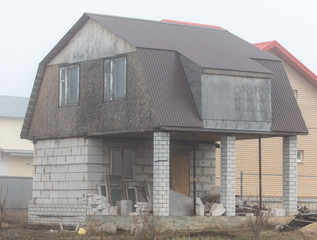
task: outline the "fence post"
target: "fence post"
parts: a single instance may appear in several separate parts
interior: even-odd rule
[[[243,171],[241,171],[240,174],[240,193],[241,199],[243,202]]]

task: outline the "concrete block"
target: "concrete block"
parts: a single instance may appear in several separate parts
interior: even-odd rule
[[[62,151],[63,156],[71,156],[72,154],[72,148],[70,147],[66,147],[68,148],[63,148]]]
[[[109,222],[107,222],[105,223],[100,226],[101,230],[102,231],[106,233],[108,233],[115,234],[117,231],[117,227],[115,223]]]
[[[282,217],[286,216],[286,210],[282,208],[272,208],[271,210],[271,214],[274,216],[278,217]]]
[[[121,200],[120,207],[121,212],[121,216],[128,216],[132,211],[132,200]]]
[[[180,193],[171,190],[169,191],[170,195],[169,199],[170,211],[170,216],[191,216],[193,213],[193,199]]]
[[[110,206],[109,213],[110,211],[110,215],[119,215],[118,206]]]
[[[204,206],[200,198],[196,198],[196,216],[204,216]]]
[[[216,203],[211,205],[210,214],[212,216],[222,216],[226,211],[226,210],[223,205],[224,204],[218,204]]]

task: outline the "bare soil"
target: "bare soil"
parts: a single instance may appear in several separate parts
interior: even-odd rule
[[[6,221],[0,229],[0,240],[39,240],[43,239],[48,240],[67,240],[74,239],[79,240],[83,239],[88,240],[111,240],[146,239],[153,239],[153,236],[133,236],[128,232],[119,232],[116,234],[102,234],[98,232],[89,231],[89,225],[88,227],[88,231],[86,235],[79,235],[78,233],[74,232],[72,227],[65,227],[65,231],[59,231],[59,226],[55,225],[33,224],[29,224],[27,221],[27,211],[21,211],[7,210],[6,215]],[[236,229],[238,230],[216,231],[208,231],[196,233],[175,233],[162,236],[156,236],[157,239],[194,240],[205,240],[209,239],[218,240],[230,240],[232,239],[247,240],[251,239],[251,231],[247,229]],[[317,239],[317,235],[315,234],[307,235],[297,230],[289,232],[279,232],[272,227],[262,232],[259,239],[264,240],[274,239],[283,240],[299,240],[304,239],[306,240]]]

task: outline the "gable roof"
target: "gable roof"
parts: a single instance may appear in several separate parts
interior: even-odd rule
[[[85,13],[46,56],[39,65],[21,133],[21,138],[27,138],[28,133],[40,88],[47,64],[62,50],[89,19],[92,19],[136,47],[144,71],[148,81],[150,94],[156,111],[161,111],[163,118],[159,121],[162,126],[202,127],[202,123],[200,119],[193,101],[189,86],[184,83],[185,76],[183,67],[180,64],[172,67],[166,63],[160,62],[161,65],[154,67],[149,67],[148,62],[150,56],[154,56],[161,61],[167,60],[179,64],[178,53],[183,55],[203,68],[244,72],[272,74],[273,72],[267,67],[257,60],[265,60],[275,62],[281,62],[279,58],[261,50],[249,43],[232,34],[226,30],[200,26],[192,26],[176,23],[152,21],[111,16],[89,13]],[[174,91],[180,99],[186,99],[183,105],[172,105],[164,109],[159,102],[162,97],[159,92],[163,93],[163,88],[152,89],[151,84],[158,84],[153,81],[158,70],[162,72],[166,71],[163,78],[158,79],[173,86],[176,82],[171,83],[168,81],[178,79],[182,89],[181,93]],[[283,131],[293,133],[306,133],[307,130],[303,120],[296,123],[300,125],[296,128],[284,128],[279,131]],[[283,73],[276,73],[276,81],[280,81],[279,75]],[[298,108],[297,103],[291,105],[291,109]],[[284,121],[284,117],[282,114],[280,118],[275,118]],[[276,103],[278,108],[280,107],[279,103]],[[303,127],[306,131],[302,132]],[[290,91],[288,94],[292,95]]]
[[[311,71],[302,63],[294,56],[279,43],[275,40],[273,41],[269,41],[257,43],[253,44],[266,52],[271,51],[277,55],[278,57],[284,61],[303,77],[315,87],[317,88],[317,76]]]
[[[17,118],[24,118],[28,104],[29,100],[30,99],[25,97],[5,96],[0,96],[0,117]]]

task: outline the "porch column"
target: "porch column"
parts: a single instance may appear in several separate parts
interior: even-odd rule
[[[235,140],[236,140],[235,136],[226,136],[221,139],[221,184],[220,201],[226,209],[226,216],[235,216]]]
[[[153,215],[160,216],[169,216],[169,201],[170,179],[170,134],[167,132],[154,132],[153,141],[154,154],[153,171]]]
[[[283,207],[286,211],[286,215],[290,216],[297,213],[297,136],[288,136],[283,138]]]

